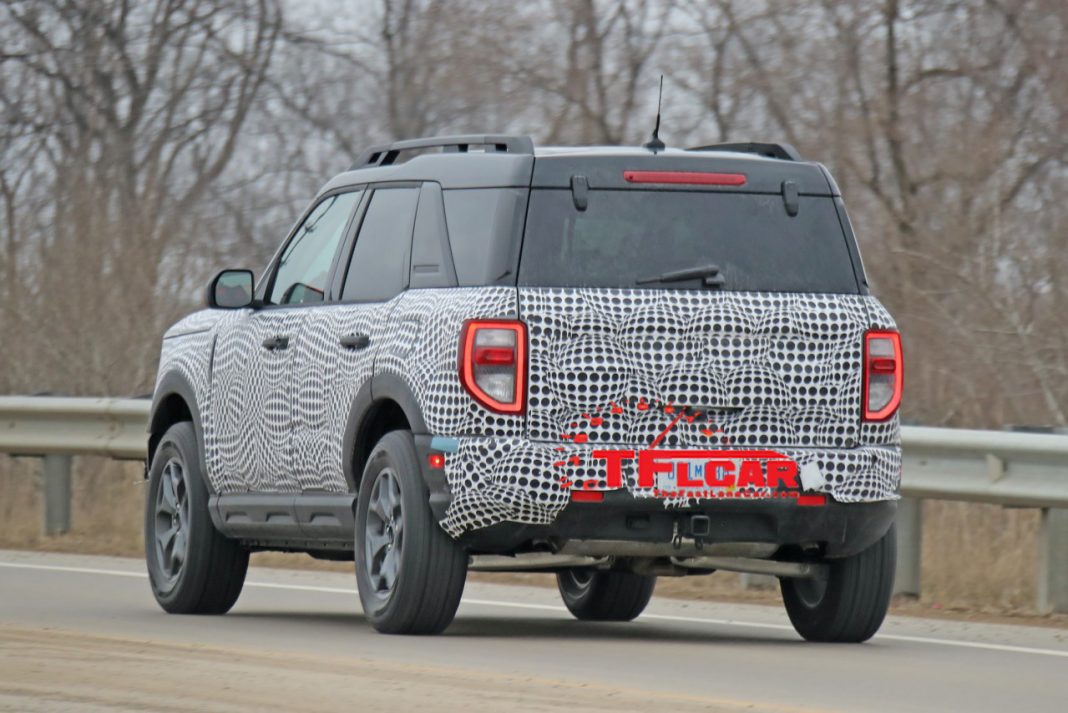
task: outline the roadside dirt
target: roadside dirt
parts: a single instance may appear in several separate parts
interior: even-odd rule
[[[310,711],[395,710],[400,700],[405,710],[483,713],[517,709],[533,711],[622,711],[654,708],[677,711],[716,711],[761,710],[758,706],[742,702],[581,683],[534,676],[510,676],[466,669],[296,654],[277,655],[244,649],[186,645],[93,635],[72,631],[0,627],[0,710],[22,713],[144,711],[205,711],[213,713],[233,713],[305,710]]]

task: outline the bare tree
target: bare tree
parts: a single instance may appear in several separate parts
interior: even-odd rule
[[[1060,279],[1044,268],[1063,265],[1064,210],[1046,197],[1064,183],[1066,170],[1065,13],[1063,6],[1043,0],[1008,3],[979,0],[886,0],[878,5],[852,0],[749,2],[720,0],[685,5],[682,12],[702,28],[673,50],[688,61],[673,63],[674,80],[709,109],[709,121],[723,138],[743,139],[757,133],[795,142],[805,154],[830,163],[846,195],[864,244],[869,275],[902,324],[911,358],[909,416],[933,423],[1065,422],[1064,333],[1048,318],[1065,309]]]
[[[1064,423],[1068,417],[1068,283],[1068,206],[1068,11],[1061,0],[549,0],[516,3],[461,0],[372,0],[283,18],[279,0],[159,0],[140,4],[117,0],[7,0],[0,9],[0,329],[16,336],[0,388],[124,393],[149,387],[160,328],[189,306],[194,286],[222,261],[260,265],[326,175],[342,170],[369,143],[424,134],[490,130],[530,132],[543,142],[640,143],[650,129],[658,73],[667,73],[664,137],[676,145],[699,140],[785,140],[830,165],[847,197],[875,289],[900,318],[910,359],[906,416],[931,423],[994,425],[1009,421]]]
[[[163,272],[177,239],[193,235],[198,227],[197,209],[233,158],[267,71],[282,19],[278,6],[267,0],[174,0],[145,5],[117,1],[91,4],[63,0],[5,3],[2,23],[9,28],[3,52],[5,74],[33,87],[4,109],[30,132],[6,138],[4,149],[30,158],[40,180],[17,186],[26,165],[5,164],[2,185],[20,205],[34,206],[42,219],[35,229],[22,231],[11,243],[15,253],[5,263],[36,267],[18,271],[13,288],[27,298],[16,318],[21,321],[22,348],[58,388],[77,390],[145,389],[152,372],[155,334],[176,311],[167,308],[176,287],[185,287],[181,272]]]
[[[501,59],[527,88],[528,102],[536,102],[544,111],[537,124],[544,127],[540,133],[549,142],[589,144],[618,144],[636,141],[651,129],[651,113],[639,114],[639,107],[655,106],[657,71],[650,65],[668,30],[674,3],[649,0],[602,2],[595,0],[547,0],[523,5],[524,20],[529,30],[523,33],[523,40]]]

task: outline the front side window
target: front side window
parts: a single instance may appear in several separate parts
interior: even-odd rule
[[[420,189],[416,187],[378,189],[372,196],[356,240],[342,295],[343,301],[385,301],[396,295],[405,287],[409,268],[408,259]]]
[[[316,303],[324,300],[331,264],[353,210],[359,201],[362,190],[330,196],[321,201],[307,217],[288,244],[279,260],[274,281],[267,303],[280,305]]]

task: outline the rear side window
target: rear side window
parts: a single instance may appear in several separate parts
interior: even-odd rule
[[[526,203],[527,189],[509,188],[488,189],[457,189],[443,191],[448,235],[459,286],[479,286],[499,284],[515,284],[515,267],[518,245]]]
[[[372,196],[361,225],[352,254],[342,293],[342,301],[383,301],[391,298],[406,287],[409,267],[409,255],[419,191],[416,187],[377,189]]]
[[[570,190],[540,189],[532,192],[522,251],[519,285],[581,287],[703,289],[700,279],[672,282],[637,283],[664,273],[713,264],[719,267],[725,290],[833,293],[859,293],[847,242],[831,197],[801,197],[797,216],[788,216],[780,195],[687,191],[591,190],[586,211],[576,210]]]

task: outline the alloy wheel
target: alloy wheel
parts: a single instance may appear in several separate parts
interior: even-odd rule
[[[154,540],[157,565],[163,580],[160,584],[166,589],[172,588],[180,575],[187,558],[190,515],[190,502],[185,471],[179,459],[173,458],[165,464],[159,479],[155,500],[155,519]]]
[[[388,467],[380,471],[372,486],[365,528],[365,557],[371,582],[378,597],[387,599],[392,592],[400,572],[404,532],[403,527],[404,515],[400,483],[395,471]]]

